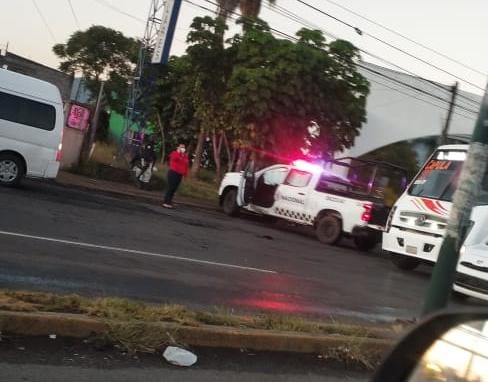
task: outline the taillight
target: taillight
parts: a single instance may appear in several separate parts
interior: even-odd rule
[[[59,162],[60,160],[61,162],[62,154],[62,143],[59,143],[58,148],[56,152],[56,158],[55,160]]]
[[[372,214],[373,205],[369,203],[366,203],[362,205],[364,210],[361,217],[361,220],[367,223],[371,220]]]

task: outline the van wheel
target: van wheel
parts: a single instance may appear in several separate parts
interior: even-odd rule
[[[353,240],[354,240],[355,245],[360,251],[367,252],[371,250],[378,244],[378,240],[373,235],[369,235],[365,236],[361,235],[359,236],[354,236]]]
[[[6,153],[4,154],[0,154],[0,184],[5,186],[9,186],[13,187],[18,185],[22,179],[25,173],[25,167],[22,161],[18,156],[11,154]]]
[[[390,256],[391,260],[395,266],[402,270],[406,270],[409,271],[413,270],[419,266],[421,262],[420,260],[409,256],[406,256],[392,253]]]
[[[338,243],[341,238],[342,234],[342,225],[340,219],[332,215],[326,215],[319,220],[315,227],[316,235],[319,241],[325,244],[329,244],[330,245]]]
[[[237,216],[239,213],[239,207],[237,203],[237,190],[235,189],[230,189],[224,194],[222,202],[222,208],[224,213],[229,216]]]

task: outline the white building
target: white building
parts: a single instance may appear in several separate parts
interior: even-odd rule
[[[360,72],[370,81],[370,93],[367,100],[367,121],[361,129],[360,136],[356,138],[355,146],[340,155],[356,157],[396,142],[431,136],[439,136],[445,122],[450,99],[450,94],[447,85],[437,84],[446,87],[446,91],[422,79],[372,64],[363,62],[362,65],[368,69],[360,68]],[[481,96],[474,94],[460,91],[457,98],[448,135],[471,135],[481,100]]]

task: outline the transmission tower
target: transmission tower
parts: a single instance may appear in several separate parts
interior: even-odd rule
[[[122,150],[124,151],[131,144],[129,134],[132,126],[145,127],[146,118],[145,107],[140,102],[142,97],[148,90],[151,85],[151,81],[148,77],[148,66],[151,65],[151,56],[155,48],[160,30],[164,8],[168,0],[152,0],[147,18],[144,36],[141,41],[140,46],[137,65],[132,80],[129,85],[129,94],[125,114],[124,130],[122,138]]]

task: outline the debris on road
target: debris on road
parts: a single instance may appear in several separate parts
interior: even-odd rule
[[[178,366],[182,366],[187,367],[191,366],[197,362],[197,356],[194,354],[184,349],[178,348],[179,347],[168,346],[164,352],[163,356],[166,360],[168,362],[173,365]]]

